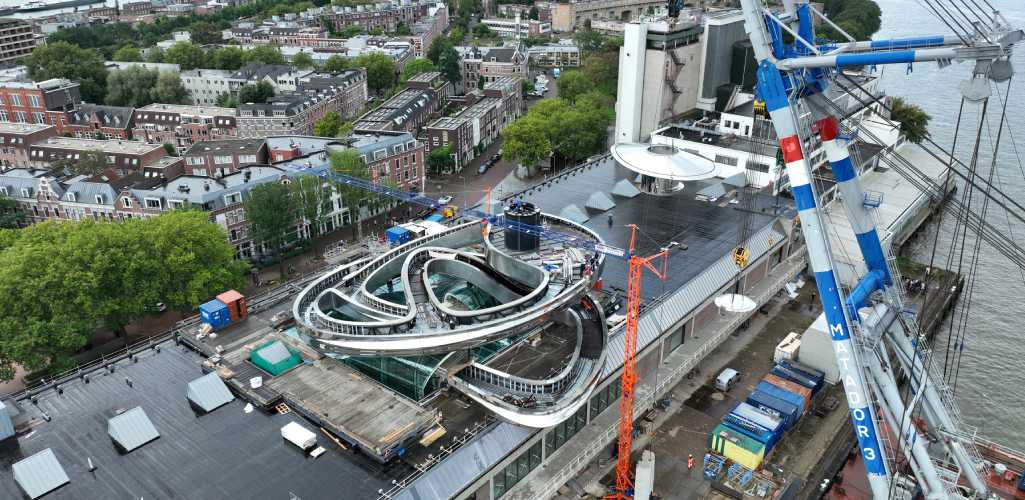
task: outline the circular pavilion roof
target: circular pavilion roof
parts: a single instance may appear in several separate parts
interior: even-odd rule
[[[693,181],[713,178],[718,176],[720,169],[714,162],[701,156],[678,149],[672,146],[660,144],[620,143],[612,146],[611,151],[614,158],[623,166],[637,173],[655,178],[679,181]]]

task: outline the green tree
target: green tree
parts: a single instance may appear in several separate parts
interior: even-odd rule
[[[153,91],[158,81],[158,72],[154,70],[149,70],[139,66],[134,66],[125,69],[109,72],[107,80],[107,92],[105,103],[109,105],[118,106],[141,107],[153,103]]]
[[[615,96],[617,91],[618,79],[618,50],[612,50],[590,55],[583,60],[580,71],[582,71],[588,81],[592,82],[596,85],[597,89],[611,96]]]
[[[458,15],[463,18],[467,18],[475,14],[479,14],[481,10],[481,5],[479,0],[459,0],[458,5]]]
[[[256,62],[264,64],[285,64],[285,59],[278,47],[270,45],[261,45],[245,51],[243,59],[245,63],[249,63]]]
[[[465,29],[459,26],[455,26],[450,29],[449,41],[448,39],[450,45],[461,45],[465,38]]]
[[[33,81],[41,81],[54,78],[63,78],[78,82],[83,99],[92,102],[102,102],[106,92],[106,82],[107,72],[103,59],[97,51],[90,49],[84,49],[65,42],[57,42],[39,46],[28,56],[21,60],[26,67],[28,75]]]
[[[474,35],[478,38],[493,38],[498,36],[492,31],[488,25],[482,23],[478,23],[473,27],[473,31]]]
[[[881,25],[881,10],[876,2],[872,0],[826,0],[823,6],[825,14],[837,25],[857,40],[869,40],[879,29]],[[823,26],[817,31],[819,36],[835,40],[846,40],[841,34],[829,26]]]
[[[909,103],[902,98],[894,97],[891,102],[891,119],[900,123],[900,127],[902,132],[908,141],[918,144],[923,140],[929,136],[928,125],[932,118],[921,107]]]
[[[447,46],[441,53],[439,57],[438,69],[447,80],[455,84],[461,81],[462,77],[462,71],[459,54],[453,46]]]
[[[573,36],[577,46],[580,50],[582,54],[586,55],[601,51],[605,42],[605,37],[600,33],[588,29],[583,30],[578,30]]]
[[[380,94],[389,89],[395,84],[396,76],[396,71],[395,64],[392,58],[382,53],[376,52],[361,54],[353,62],[353,66],[366,68],[367,74],[367,86],[376,94]]]
[[[177,151],[174,145],[170,143],[163,143],[163,147],[168,156],[176,157],[178,156]]]
[[[312,240],[320,234],[320,227],[328,221],[332,209],[331,185],[317,175],[301,175],[293,178],[289,185],[290,197],[298,216],[309,228],[309,235]],[[319,252],[314,244],[318,259],[320,257]]]
[[[346,137],[353,132],[354,128],[353,122],[349,121],[345,121],[340,124],[337,129],[335,137],[342,138]]]
[[[504,140],[503,147],[505,156],[529,168],[534,168],[543,160],[549,159],[553,152],[553,147],[548,135],[549,122],[531,112],[507,126],[503,132]]]
[[[182,70],[189,70],[206,66],[206,55],[202,49],[196,44],[189,42],[177,42],[167,49],[164,55],[164,62],[174,64],[179,64]]]
[[[351,62],[348,58],[340,55],[332,55],[327,59],[322,67],[323,71],[331,73],[339,73],[352,67]]]
[[[237,47],[226,46],[211,50],[208,54],[209,63],[212,68],[230,71],[234,71],[240,69],[244,64],[244,54],[242,49]]]
[[[401,74],[400,82],[406,83],[409,79],[420,74],[435,71],[435,65],[430,59],[424,58],[417,58],[405,65]]]
[[[411,30],[407,25],[403,23],[399,23],[393,33],[394,35],[399,36],[407,36],[412,34]]]
[[[450,39],[446,37],[438,37],[432,41],[426,54],[426,58],[428,59],[436,65],[439,63],[441,54],[445,49],[452,46],[452,43]]]
[[[146,54],[146,62],[155,63],[164,63],[164,51],[157,47],[151,47]]]
[[[535,90],[535,86],[533,82],[527,79],[523,79],[525,80],[521,80],[521,88],[523,96],[525,97],[529,94]]]
[[[290,197],[288,185],[276,182],[268,182],[252,188],[244,204],[246,214],[251,224],[251,232],[254,242],[264,246],[270,255],[277,256],[282,250],[287,241],[288,235],[295,230],[295,212]],[[286,274],[282,267],[282,275]]]
[[[24,218],[24,214],[20,213],[17,209],[17,202],[11,198],[0,194],[0,230],[7,229],[12,229],[19,228]],[[0,244],[0,251],[7,246],[3,244]],[[0,237],[0,242],[4,239]]]
[[[330,158],[330,167],[333,172],[360,179],[369,179],[369,170],[359,151],[353,148],[332,152]],[[361,211],[360,207],[368,197],[366,191],[358,187],[336,182],[335,187],[344,205],[348,209],[351,220],[355,222],[357,230],[357,239],[362,241],[363,237],[362,230]]]
[[[361,26],[353,25],[355,26],[350,26],[344,29],[339,33],[339,37],[345,39],[354,37],[364,33],[365,31]]]
[[[108,167],[106,160],[106,154],[98,151],[86,151],[80,155],[80,159],[62,159],[51,162],[51,166],[56,170],[63,171],[75,176],[79,175],[94,176],[102,174]]]
[[[324,116],[317,120],[314,125],[314,135],[321,137],[337,137],[339,129],[343,122],[342,117],[336,112],[332,111],[324,114]]]
[[[192,24],[189,28],[190,35],[192,42],[202,45],[214,44],[218,44],[223,42],[221,30],[209,22],[204,21],[200,21]]]
[[[539,18],[539,12],[536,6],[531,6],[531,7],[528,12],[528,19],[533,20],[538,20]]]
[[[454,160],[451,155],[451,146],[448,145],[440,147],[434,148],[428,156],[426,162],[429,174],[438,175],[447,172],[451,172],[455,165]]]
[[[190,103],[189,93],[184,86],[178,73],[168,71],[164,71],[159,73],[153,92],[154,102],[169,104],[186,104]]]
[[[589,91],[594,88],[594,82],[588,79],[583,72],[576,70],[564,71],[557,81],[559,96],[560,97],[570,102],[574,102],[578,96]]]
[[[143,61],[143,57],[139,49],[131,45],[124,45],[115,52],[112,57],[113,61],[130,62],[139,62]]]
[[[312,56],[305,52],[300,52],[292,57],[292,64],[296,67],[302,69],[306,69],[314,67],[314,62]]]
[[[255,84],[249,84],[242,86],[239,90],[237,101],[239,103],[263,103],[275,94],[273,86],[265,80],[262,80]]]

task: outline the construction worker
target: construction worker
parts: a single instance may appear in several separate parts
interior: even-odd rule
[[[692,454],[689,454],[688,457],[687,463],[688,471],[691,471],[694,467],[694,458]]]

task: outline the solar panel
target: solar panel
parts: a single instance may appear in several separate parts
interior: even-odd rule
[[[12,469],[15,480],[26,494],[33,500],[70,482],[67,475],[51,449],[47,448],[31,456],[13,464]]]
[[[155,428],[149,418],[141,407],[136,407],[108,420],[108,434],[125,453],[130,452],[159,437],[159,433]]]
[[[234,397],[221,378],[214,371],[204,376],[189,382],[187,388],[187,399],[205,412],[210,412],[234,400]]]

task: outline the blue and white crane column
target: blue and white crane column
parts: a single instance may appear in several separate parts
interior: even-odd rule
[[[811,265],[829,328],[838,365],[840,378],[843,382],[854,428],[874,499],[888,499],[889,489],[889,477],[885,460],[876,431],[875,416],[864,377],[851,336],[835,275],[832,269],[827,237],[819,217],[809,161],[805,158],[797,124],[781,74],[775,64],[769,39],[759,3],[755,0],[742,0],[746,31],[750,36],[755,57],[759,64],[757,73],[759,94],[766,104],[783,153],[786,169],[797,206]]]

